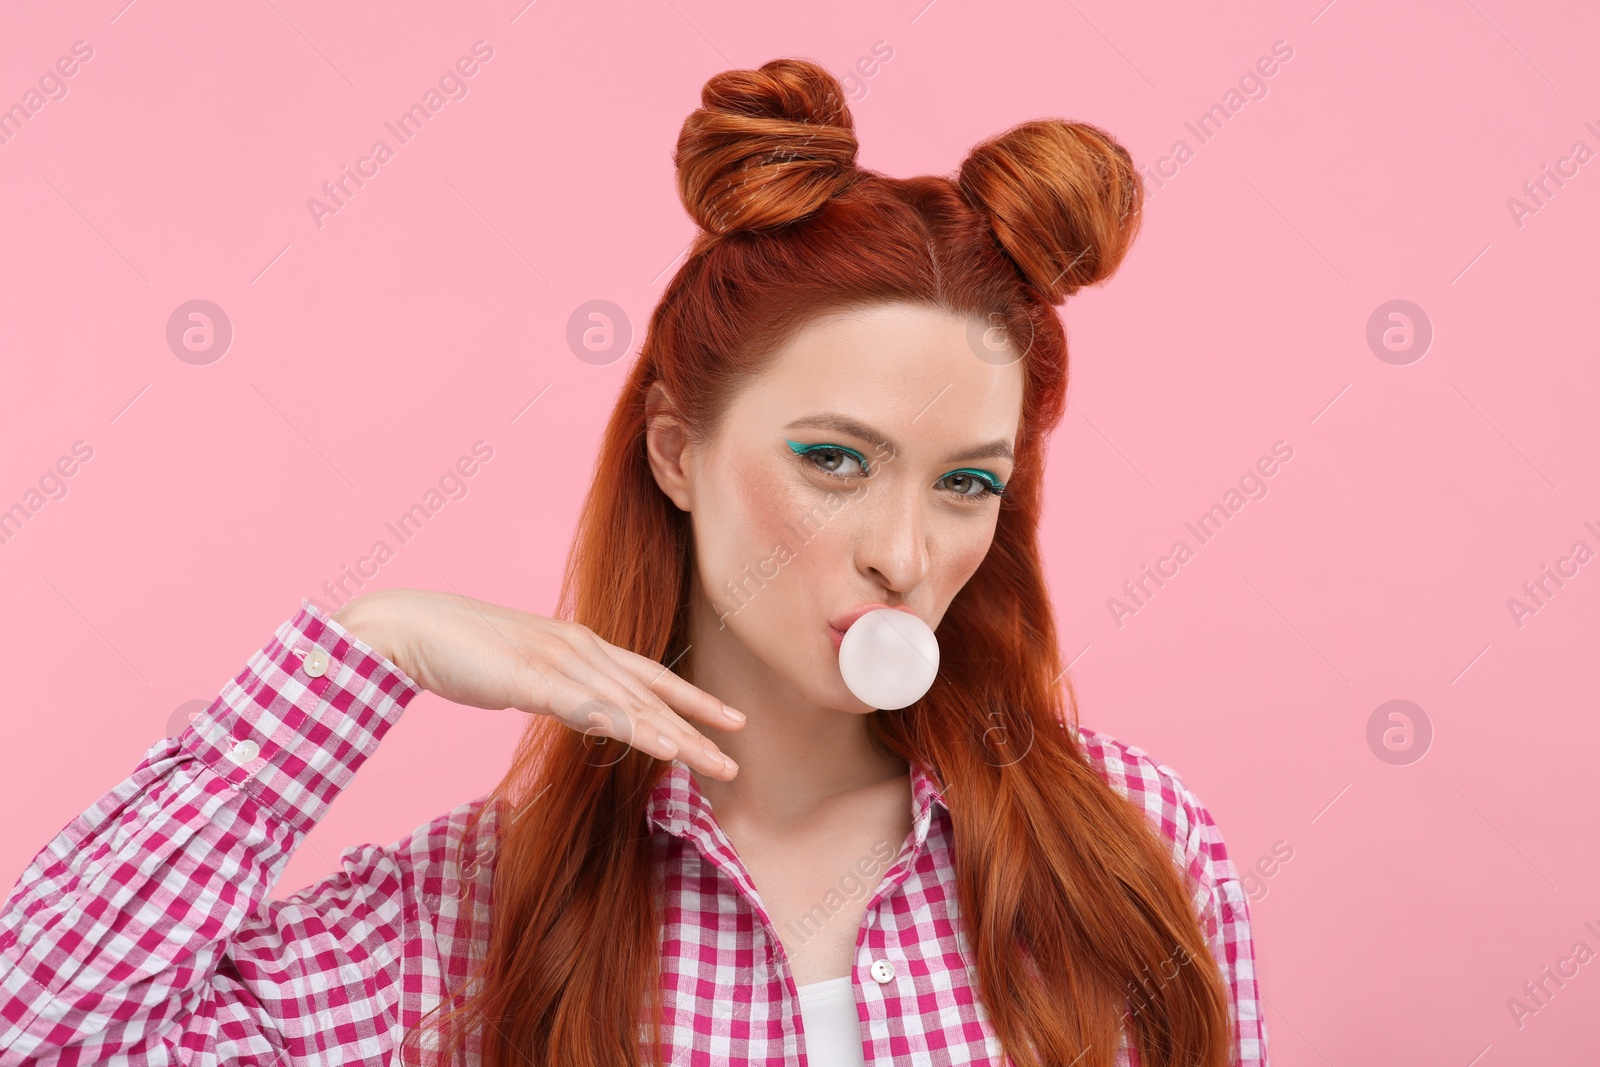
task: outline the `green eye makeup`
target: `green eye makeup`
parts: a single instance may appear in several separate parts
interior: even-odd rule
[[[814,453],[837,451],[851,456],[861,463],[864,472],[870,473],[870,469],[864,456],[857,451],[846,446],[827,444],[804,445],[797,442],[786,440],[787,445],[797,455],[804,456]]]
[[[805,444],[786,439],[786,444],[805,466],[827,477],[843,480],[870,476],[871,468],[864,456],[853,448],[829,443]],[[1004,494],[1005,484],[993,473],[985,470],[969,468],[961,468],[945,474],[939,481],[944,481],[955,475],[966,475],[976,480],[984,487],[982,492],[976,493],[950,492],[955,496],[967,499],[980,499],[990,496],[998,497]],[[862,474],[842,474],[828,469],[809,459],[812,454],[841,453],[855,459],[861,466]]]
[[[943,477],[947,478],[955,474],[966,474],[974,477],[986,483],[991,491],[998,495],[1003,493],[1005,486],[993,473],[987,471],[968,468],[962,468],[951,472]]]

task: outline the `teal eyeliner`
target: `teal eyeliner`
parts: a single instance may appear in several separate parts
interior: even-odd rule
[[[855,450],[845,446],[829,444],[806,445],[785,439],[788,446],[796,455],[802,455],[815,450],[837,450],[853,456],[861,463],[865,476],[870,476],[871,470],[865,457]],[[941,481],[953,474],[964,473],[977,477],[984,481],[996,496],[1002,496],[1006,485],[990,472],[969,468],[963,468],[948,472],[939,479]]]
[[[940,480],[949,477],[953,474],[964,473],[976,476],[988,483],[991,490],[997,495],[1001,495],[1006,485],[991,473],[980,469],[963,468],[948,472]]]

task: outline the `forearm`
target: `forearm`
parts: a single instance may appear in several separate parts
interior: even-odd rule
[[[210,1041],[207,1055],[188,1062],[211,1065],[240,1062],[237,1048],[276,1049],[301,1023],[290,1000],[275,1005],[250,983],[260,979],[262,963],[292,940],[311,969],[328,955],[310,932],[266,930],[241,945],[234,934],[258,920],[269,893],[297,849],[420,690],[365,650],[304,606],[254,655],[207,709],[178,734],[154,745],[132,774],[65,827],[32,861],[0,909],[0,1067],[69,1062],[143,1062],[142,1050]],[[386,910],[380,902],[361,905],[360,915]]]
[[[401,613],[396,609],[405,590],[389,590],[379,590],[359,595],[344,605],[331,616],[331,620],[342,626],[351,634],[409,675],[408,656],[400,625]]]

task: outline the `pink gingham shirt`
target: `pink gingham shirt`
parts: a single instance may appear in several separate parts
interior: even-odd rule
[[[266,899],[292,855],[420,690],[410,677],[306,601],[181,735],[157,741],[130,775],[61,831],[29,864],[0,911],[0,1067],[23,1064],[376,1065],[398,1061],[398,1040],[467,968],[487,934],[492,862],[459,871],[446,852],[485,797],[465,803],[384,848],[365,843],[342,852],[340,872],[281,900]],[[675,760],[650,799],[649,818],[667,892],[661,944],[669,1064],[806,1064],[800,1003],[773,922],[685,764]],[[912,764],[914,828],[869,901],[857,942],[853,983],[866,1064],[1000,1064],[999,1046],[978,995],[955,891],[950,818],[936,779]],[[1236,1064],[1267,1064],[1246,896],[1212,817],[1172,770],[1101,732],[1079,731],[1096,770],[1146,812],[1199,885],[1192,901],[1229,990]],[[477,880],[479,905],[470,915],[458,899],[463,878]],[[1125,1033],[1117,1062],[1132,1061]],[[482,840],[492,841],[493,809]]]

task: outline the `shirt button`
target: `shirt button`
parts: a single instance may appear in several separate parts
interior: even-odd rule
[[[880,959],[873,962],[870,968],[871,975],[879,984],[885,984],[894,979],[895,971],[893,966],[888,960]]]
[[[241,765],[256,759],[259,753],[259,746],[253,739],[248,739],[234,743],[229,754],[230,759]]]
[[[329,664],[329,658],[327,652],[320,648],[314,648],[307,653],[304,660],[303,668],[306,675],[313,678],[323,676],[327,671]]]

